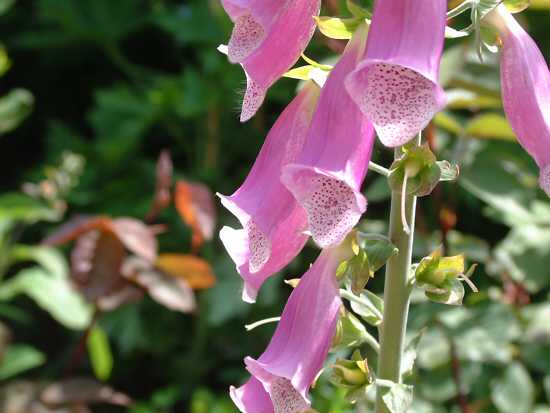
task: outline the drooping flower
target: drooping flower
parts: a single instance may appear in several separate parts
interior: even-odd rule
[[[366,25],[362,25],[357,31],[337,64],[331,72],[321,92],[319,100],[302,153],[295,164],[290,164],[283,169],[282,180],[307,212],[309,230],[315,242],[322,248],[338,245],[358,221],[361,215],[366,209],[366,200],[359,190],[367,171],[374,140],[373,126],[351,99],[344,88],[344,79],[352,71],[363,56],[367,31]]]
[[[445,95],[438,83],[438,74],[444,39],[447,0],[376,0],[364,59],[346,81],[346,87],[354,101],[371,120],[381,141],[387,146],[394,147],[404,144],[420,132],[445,104]]]
[[[308,390],[321,368],[329,350],[334,335],[341,302],[335,274],[339,263],[351,256],[351,249],[343,244],[341,247],[323,250],[313,265],[303,276],[295,289],[290,296],[273,337],[266,350],[257,360],[247,357],[244,362],[252,376],[249,381],[239,388],[231,387],[230,394],[234,402],[241,411],[247,413],[300,413],[309,408],[307,396]]]
[[[243,66],[247,80],[247,86],[242,106],[241,121],[245,122],[253,116],[262,104],[269,87],[295,64],[309,42],[315,30],[315,22],[313,17],[319,14],[321,0],[222,0],[222,5],[234,23],[234,27],[228,46],[228,58],[233,63],[239,63]]]
[[[223,205],[239,219],[243,229],[221,228],[220,237],[245,282],[243,296],[244,301],[253,302],[261,285],[266,279],[289,263],[300,251],[308,238],[304,232],[307,226],[307,217],[292,195],[280,181],[281,169],[289,163],[294,162],[302,149],[319,93],[319,88],[313,82],[309,82],[283,112],[270,131],[260,152],[250,172],[242,186],[231,196],[220,196]]]
[[[550,73],[544,58],[534,41],[509,12],[504,5],[500,5],[486,16],[484,20],[492,25],[499,31],[502,42],[501,59],[501,89],[504,109],[511,126],[523,148],[532,156],[540,169],[539,183],[542,189],[550,196]]]

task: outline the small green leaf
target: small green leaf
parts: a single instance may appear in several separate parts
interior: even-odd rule
[[[435,125],[447,131],[452,133],[457,136],[461,136],[463,134],[463,130],[462,126],[453,116],[453,115],[445,111],[443,111],[436,114],[434,121]]]
[[[418,345],[422,337],[425,330],[422,329],[411,339],[405,348],[402,359],[401,364],[401,375],[406,376],[412,374],[412,373],[417,355],[417,351]]]
[[[103,329],[96,325],[91,330],[87,342],[87,346],[91,364],[95,374],[98,379],[104,381],[110,377],[113,366],[113,357],[107,336]]]
[[[467,136],[483,139],[497,139],[511,141],[515,141],[516,137],[508,121],[502,115],[495,113],[485,113],[475,117],[466,125],[465,132]]]
[[[531,2],[531,0],[504,0],[504,3],[507,9],[512,13],[518,13],[523,11],[529,7]]]
[[[392,256],[397,254],[398,250],[394,244],[386,236],[375,234],[369,234],[357,231],[357,239],[359,247],[366,252],[369,264],[369,269],[372,274],[381,268]]]
[[[9,346],[0,365],[0,380],[5,380],[31,369],[41,366],[45,363],[46,359],[43,353],[28,345],[22,344],[16,344]]]
[[[10,300],[20,294],[24,294],[28,296],[60,323],[71,329],[80,330],[88,326],[91,319],[92,313],[91,307],[84,300],[73,288],[66,275],[61,274],[53,275],[41,267],[33,267],[23,270],[13,277],[6,281],[0,284],[0,300]]]
[[[413,400],[413,386],[399,383],[393,383],[388,387],[385,382],[381,387],[377,381],[377,385],[382,388],[382,398],[389,411],[392,413],[406,413],[411,405]]]
[[[340,316],[337,327],[337,333],[335,336],[335,341],[333,344],[333,351],[337,351],[342,349],[355,348],[359,347],[367,341],[368,332],[365,327],[358,318],[354,316],[350,311],[346,311]]]
[[[0,219],[4,219],[32,223],[43,220],[46,221],[57,221],[59,218],[59,213],[46,205],[26,195],[15,192],[11,192],[0,196]]]
[[[315,19],[320,31],[326,36],[333,39],[351,39],[355,31],[365,19],[356,17],[352,18],[340,18],[323,16],[315,17]]]
[[[440,180],[441,171],[436,162],[435,156],[430,149],[427,143],[419,146],[414,145],[403,148],[403,156],[393,162],[390,168],[389,184],[393,191],[400,193],[403,187],[403,183],[406,171],[408,172],[407,185],[406,190],[407,194],[422,197],[430,194]]]
[[[34,97],[30,92],[24,89],[14,89],[4,96],[0,97],[0,135],[7,133],[18,127],[21,122],[31,113],[34,103]]]
[[[316,68],[312,65],[304,65],[306,66],[302,66],[294,68],[287,72],[283,75],[284,77],[296,79],[301,80],[308,80],[311,78],[310,75],[311,71]]]
[[[498,379],[494,384],[491,391],[491,398],[500,413],[531,413],[534,400],[534,386],[531,378],[523,365],[517,362],[513,362],[506,369],[503,376]]]
[[[465,292],[463,284],[458,280],[454,280],[449,282],[441,288],[434,288],[430,286],[426,286],[425,292],[426,296],[432,301],[443,304],[450,305],[461,305]]]
[[[10,10],[13,6],[15,4],[16,0],[0,0],[0,15],[4,14]]]
[[[384,304],[382,299],[375,294],[365,289],[360,295],[353,300],[350,300],[350,304],[353,311],[357,314],[370,325],[377,326],[382,324]]]
[[[371,15],[370,11],[363,7],[359,5],[353,0],[347,0],[346,3],[347,7],[349,11],[354,17],[363,18],[369,18],[372,16]]]

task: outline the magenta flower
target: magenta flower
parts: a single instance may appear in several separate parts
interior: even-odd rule
[[[233,63],[239,63],[243,66],[247,79],[247,86],[242,106],[241,121],[245,122],[254,115],[263,102],[267,89],[278,79],[295,64],[311,39],[315,29],[315,22],[313,17],[319,14],[321,0],[222,0],[222,5],[234,23],[234,27],[228,46],[228,58]]]
[[[282,314],[279,324],[266,350],[257,360],[247,357],[244,362],[252,376],[250,380],[239,388],[231,387],[230,394],[234,402],[241,411],[247,413],[270,413],[275,412],[300,413],[309,408],[307,394],[310,387],[322,367],[328,352],[334,335],[341,302],[335,275],[339,263],[351,256],[349,246],[323,250],[311,268],[304,274],[295,290],[291,294]]]
[[[384,145],[392,147],[402,145],[419,133],[445,104],[445,95],[438,83],[439,65],[443,46],[447,4],[447,0],[376,0],[370,29],[365,58],[348,78],[345,85],[353,99],[364,113],[373,123],[378,136]]]
[[[225,226],[220,233],[220,237],[245,282],[243,296],[244,301],[253,302],[259,289],[266,278],[278,271],[286,265],[299,253],[306,241],[307,217],[292,195],[282,184],[280,180],[281,169],[290,162],[294,162],[301,151],[320,90],[314,83],[309,82],[283,112],[270,131],[260,152],[250,172],[242,186],[231,196],[220,196],[223,205],[238,218],[243,228],[238,230]]]
[[[484,20],[495,26],[499,31],[503,44],[501,58],[501,86],[504,110],[520,143],[527,152],[533,157],[540,169],[539,183],[542,189],[550,196],[550,73],[544,58],[533,40],[502,4],[486,16]]]
[[[360,188],[368,167],[374,140],[372,124],[361,112],[346,92],[344,86],[344,79],[352,71],[363,56],[367,31],[364,24],[357,31],[337,64],[331,72],[323,88],[302,153],[295,164],[288,165],[283,170],[282,180],[307,213],[309,230],[314,240],[320,247],[325,248],[339,244],[355,225],[366,208],[366,200],[360,192]]]

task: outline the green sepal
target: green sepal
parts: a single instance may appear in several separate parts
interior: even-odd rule
[[[332,351],[337,351],[345,349],[354,348],[358,347],[367,342],[368,333],[365,327],[358,318],[344,308],[343,306],[337,323],[336,332],[332,344]]]
[[[425,196],[430,194],[440,180],[441,176],[441,170],[433,153],[430,149],[427,143],[419,146],[413,144],[403,146],[403,156],[396,160],[394,162],[390,168],[389,184],[392,190],[401,193],[406,170],[408,172],[407,188],[406,191],[408,195],[419,196]]]

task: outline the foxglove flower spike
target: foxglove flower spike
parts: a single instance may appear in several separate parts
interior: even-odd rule
[[[446,20],[447,0],[376,0],[370,29],[365,58],[348,78],[345,84],[348,92],[366,116],[370,118],[382,143],[387,146],[394,147],[402,145],[419,133],[445,104],[445,95],[438,82],[440,60],[443,47]]]
[[[287,265],[301,250],[307,239],[305,232],[307,225],[307,217],[292,195],[282,184],[280,180],[281,169],[286,165],[295,161],[302,148],[320,90],[313,82],[309,82],[283,112],[270,131],[260,152],[250,172],[242,186],[231,196],[220,196],[223,205],[239,219],[243,229],[222,228],[220,238],[236,265],[237,269],[244,281],[243,299],[248,302],[254,302],[257,292],[265,279]]]

